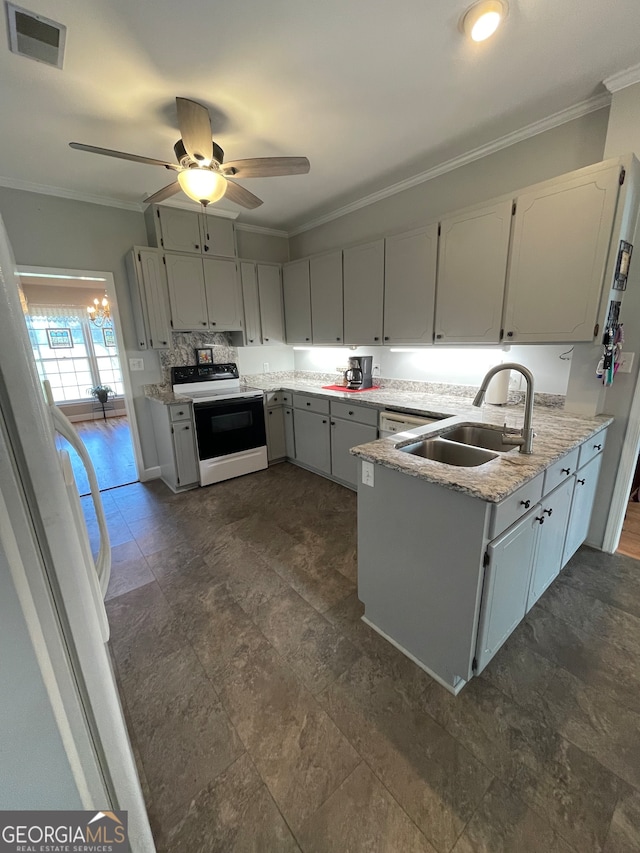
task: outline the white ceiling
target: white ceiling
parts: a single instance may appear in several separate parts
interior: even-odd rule
[[[348,202],[444,161],[603,92],[602,79],[640,62],[640,3],[636,0],[511,0],[509,19],[494,38],[478,46],[465,39],[456,27],[467,0],[346,0],[269,0],[180,0],[22,0],[23,6],[68,26],[66,53],[63,71],[9,53],[6,32],[0,50],[0,183],[17,186],[44,185],[71,194],[135,203],[172,180],[163,169],[73,151],[66,146],[72,140],[172,161],[176,138],[175,95],[197,99],[212,109],[214,139],[224,148],[226,159],[280,155],[307,155],[312,163],[310,175],[246,181],[245,185],[265,201],[255,212],[240,212],[239,221],[289,230]]]

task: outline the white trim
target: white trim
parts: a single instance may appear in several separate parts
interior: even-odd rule
[[[640,82],[640,63],[603,79],[603,84],[607,89],[612,94],[621,90],[629,86]]]
[[[612,496],[609,513],[603,537],[602,548],[605,552],[612,554],[617,550],[624,522],[627,504],[635,470],[640,442],[640,376],[634,390],[632,405],[629,415]]]
[[[442,163],[430,169],[371,194],[322,216],[304,223],[288,232],[290,238],[403,191],[428,181],[522,141],[600,109],[611,104],[611,94],[605,93],[588,99],[465,153]]]
[[[240,230],[248,232],[262,234],[268,236],[287,238],[289,237],[289,232],[272,228],[244,223],[236,223],[236,230]]]
[[[142,213],[143,208],[142,203],[128,202],[107,197],[99,196],[68,189],[35,183],[28,181],[0,176],[0,186],[30,192],[73,200],[113,207]]]
[[[160,466],[154,466],[149,468],[143,469],[140,473],[139,478],[141,482],[145,482],[150,480],[159,479],[161,476],[161,470]]]
[[[133,394],[128,361],[118,306],[114,277],[112,273],[107,271],[85,270],[76,270],[42,267],[30,265],[17,265],[18,274],[25,273],[45,273],[49,272],[57,275],[80,276],[104,276],[104,284],[111,308],[111,312],[118,348],[118,352],[123,380],[125,411],[128,418],[136,468],[139,479],[144,468],[143,458],[133,398]]]

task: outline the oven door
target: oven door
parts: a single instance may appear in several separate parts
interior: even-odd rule
[[[199,460],[205,460],[225,456],[260,447],[266,446],[266,434],[263,397],[231,400],[212,401],[194,404],[194,410]]]

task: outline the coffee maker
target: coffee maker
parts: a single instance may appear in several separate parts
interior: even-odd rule
[[[348,358],[348,368],[345,373],[346,387],[350,390],[360,390],[372,387],[372,356],[356,356]]]

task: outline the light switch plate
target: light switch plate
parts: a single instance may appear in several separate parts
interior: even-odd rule
[[[362,461],[362,483],[369,486],[374,487],[374,467],[373,463],[366,461]]]
[[[139,358],[129,358],[129,367],[131,371],[144,371],[144,363],[143,359]]]

